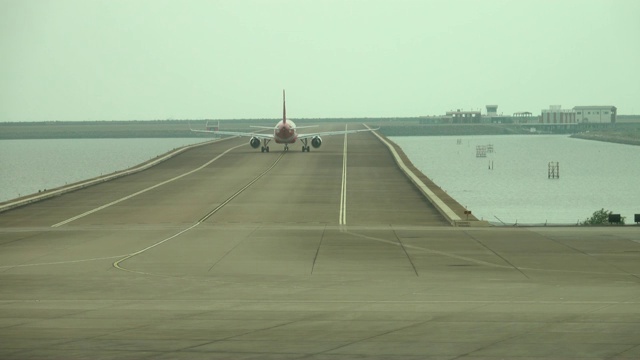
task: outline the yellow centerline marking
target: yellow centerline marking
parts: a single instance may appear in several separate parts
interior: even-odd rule
[[[93,261],[104,260],[122,257],[123,255],[117,255],[113,256],[101,257],[85,259],[71,260],[54,262],[42,263],[34,263],[26,264],[10,265],[0,266],[0,269],[8,269],[26,267],[42,266],[53,265],[57,265],[70,264]]]
[[[55,228],[61,226],[109,207],[132,198],[139,195],[154,189],[172,182],[181,178],[192,174],[203,169],[229,152],[235,149],[245,145],[246,144],[242,144],[231,148],[225,151],[221,154],[199,167],[193,170],[157,184],[132,194],[96,208],[53,225],[51,227]]]
[[[156,275],[154,274],[132,270],[124,268],[119,264],[133,257],[141,254],[181,235],[195,228],[204,222],[214,214],[252,185],[273,169],[283,157],[286,152],[282,152],[273,164],[267,169],[234,194],[221,204],[204,216],[194,224],[167,238],[136,252],[127,255],[121,259],[114,262],[113,265],[117,269],[129,272],[150,275]],[[227,150],[229,151],[234,148]],[[224,153],[220,155],[221,157]]]
[[[156,243],[136,252],[130,254],[126,256],[121,259],[114,262],[113,265],[117,269],[129,272],[140,273],[147,274],[145,273],[131,270],[121,267],[119,264],[135,256],[143,253],[166,242],[183,234],[184,233],[189,231],[201,224],[202,222],[200,221],[185,229],[171,236]]]

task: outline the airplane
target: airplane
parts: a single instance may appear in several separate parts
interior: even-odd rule
[[[303,134],[299,134],[296,130],[304,128],[315,127],[318,125],[298,127],[292,120],[287,119],[286,112],[285,90],[283,90],[283,118],[273,127],[251,126],[255,128],[268,129],[273,129],[273,134],[263,133],[249,133],[241,132],[221,131],[217,128],[213,130],[203,130],[189,129],[194,132],[197,132],[246,137],[250,137],[249,143],[252,148],[256,149],[261,146],[261,152],[269,152],[269,148],[268,144],[272,140],[279,144],[284,144],[284,151],[289,151],[289,144],[292,144],[299,140],[302,144],[302,151],[310,152],[309,140],[312,147],[318,149],[322,144],[322,140],[321,136],[327,136],[348,134],[362,132],[374,131],[379,129],[366,129],[354,130],[332,131]]]

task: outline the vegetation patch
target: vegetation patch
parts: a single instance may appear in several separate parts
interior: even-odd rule
[[[611,211],[605,210],[604,208],[594,212],[593,215],[582,222],[581,221],[580,225],[590,226],[589,225],[625,225],[625,217],[618,215],[620,214],[615,214]]]

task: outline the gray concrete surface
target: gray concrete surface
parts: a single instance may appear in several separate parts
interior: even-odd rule
[[[640,359],[640,229],[636,227],[570,228],[452,228],[396,168],[389,153],[372,134],[348,135],[346,225],[339,224],[344,136],[325,138],[322,148],[303,154],[296,145],[284,155],[276,144],[265,155],[250,148],[243,138],[192,149],[146,171],[0,214],[0,358],[19,359],[85,358],[120,359]],[[242,145],[213,161],[217,156],[236,145]]]

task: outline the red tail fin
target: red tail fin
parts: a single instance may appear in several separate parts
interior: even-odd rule
[[[285,91],[283,88],[283,123],[286,123],[286,112],[285,95]]]

